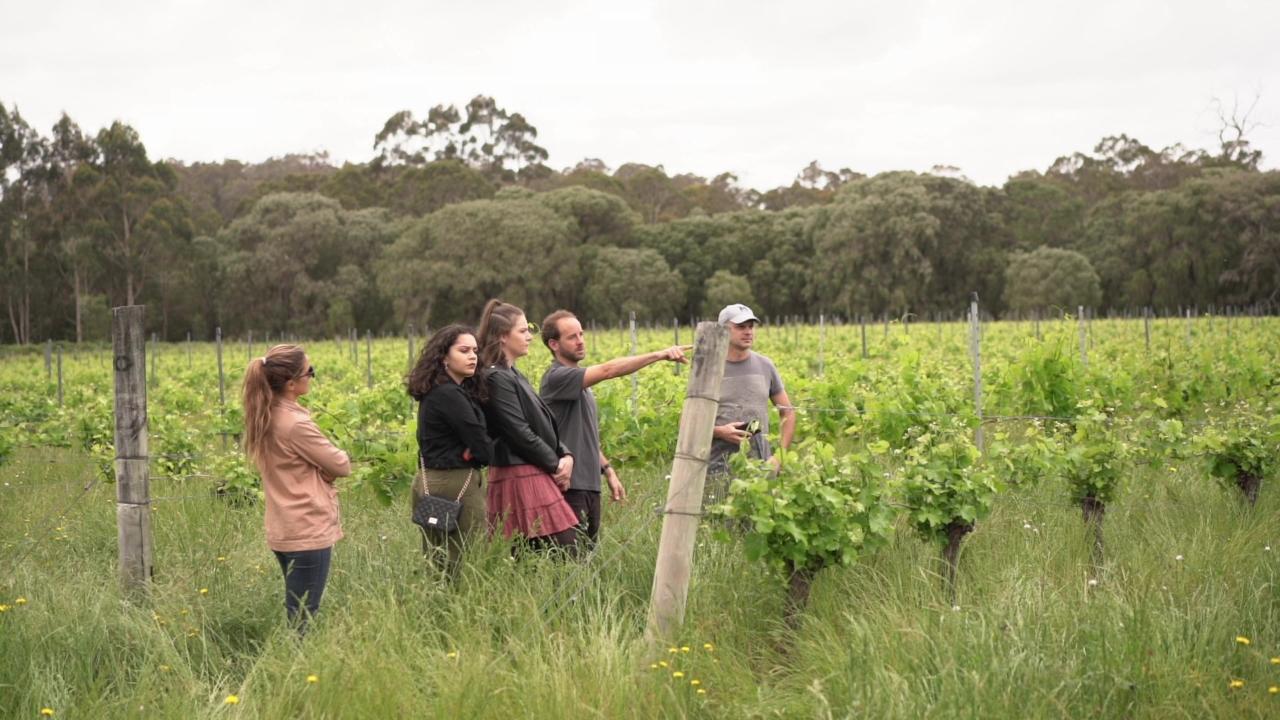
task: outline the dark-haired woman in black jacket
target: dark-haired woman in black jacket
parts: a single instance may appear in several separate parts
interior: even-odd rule
[[[423,529],[423,549],[438,568],[452,576],[457,572],[465,544],[484,526],[486,512],[481,469],[491,461],[492,443],[488,435],[474,377],[478,363],[476,338],[470,328],[455,323],[436,331],[425,346],[407,381],[408,393],[419,402],[417,434],[421,464],[425,470],[413,483],[413,501],[415,505],[424,492],[423,481],[431,495],[454,500],[461,494],[462,507],[456,533]]]

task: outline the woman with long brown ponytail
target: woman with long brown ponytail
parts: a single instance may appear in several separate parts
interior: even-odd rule
[[[246,452],[261,474],[266,502],[264,522],[267,542],[280,564],[285,583],[285,605],[289,621],[305,634],[307,619],[317,613],[327,580],[333,547],[343,536],[334,479],[351,474],[350,458],[327,439],[297,400],[308,392],[316,372],[301,347],[294,345],[275,345],[263,357],[251,360],[246,370],[243,391],[245,427],[244,444]],[[307,614],[300,615],[303,602]]]
[[[482,367],[479,388],[489,433],[494,439],[490,466],[487,506],[490,530],[495,530],[500,523],[504,537],[520,534],[536,548],[561,547],[573,552],[575,548],[577,517],[563,498],[562,490],[568,488],[573,466],[573,456],[560,440],[554,416],[528,381],[514,366],[516,360],[528,354],[532,333],[524,311],[494,298],[486,304],[478,331],[479,357]]]

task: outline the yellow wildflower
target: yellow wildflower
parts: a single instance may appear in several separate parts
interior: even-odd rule
[[[690,682],[691,686],[696,686],[694,687],[701,685],[701,681],[698,679],[692,679]]]
[[[679,679],[684,677],[684,673],[681,671],[674,671],[672,674],[673,677]]]
[[[704,650],[709,651],[713,651],[714,647],[712,643],[708,642],[709,643],[704,643],[703,648]]]
[[[1280,657],[1273,657],[1270,659],[1270,663],[1274,665],[1280,665]]]
[[[706,690],[702,688],[698,688],[697,690],[697,694],[701,695],[705,695],[706,694]]]
[[[10,608],[11,607],[5,604],[0,604],[0,613],[2,613],[7,612]]]
[[[1245,683],[1243,680],[1238,679],[1234,679],[1230,681],[1229,686],[1232,689],[1238,689],[1243,687]]]
[[[312,684],[318,683],[319,679],[317,675],[313,674],[307,676],[306,682]]]
[[[1235,640],[1239,644],[1247,646],[1251,644],[1251,642],[1249,638],[1245,636],[1236,636]]]
[[[667,668],[669,664],[665,661],[659,661],[658,665],[663,668]]]
[[[659,665],[656,663],[652,663],[650,666],[651,669],[659,669]]]
[[[15,601],[15,605],[19,605],[19,606],[27,604],[28,600],[24,597],[18,597]]]
[[[226,557],[224,556],[219,556],[216,558],[217,562],[224,562],[226,561]]]
[[[51,717],[55,714],[53,708],[45,707],[40,709],[40,715],[44,717]]]
[[[679,652],[679,649],[675,647],[672,647],[667,651],[671,654],[675,654]]]
[[[1280,694],[1280,686],[1271,685],[1268,689],[1269,694]]]
[[[166,664],[162,664],[157,668],[162,672],[169,672],[172,668]]]
[[[233,694],[227,696],[224,701],[224,704],[230,705],[234,705],[239,703],[239,697]]]
[[[690,651],[690,647],[688,646],[682,646],[680,649],[682,653],[689,653]]]
[[[455,659],[459,656],[458,655],[457,651],[451,651],[446,654],[447,659]]]
[[[208,595],[208,591],[209,592],[207,588],[200,588],[199,590],[199,594],[202,595]]]

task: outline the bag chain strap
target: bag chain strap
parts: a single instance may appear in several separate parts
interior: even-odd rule
[[[421,477],[425,496],[430,496],[428,480],[427,481],[425,463],[420,452],[418,456],[419,476]],[[454,502],[460,502],[471,482],[474,472],[474,467],[469,468],[467,477],[461,490]]]

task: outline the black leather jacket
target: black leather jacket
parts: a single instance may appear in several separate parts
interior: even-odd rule
[[[531,464],[551,474],[555,473],[560,458],[571,454],[559,440],[558,429],[553,415],[526,378],[515,369],[495,365],[482,370],[488,391],[488,399],[483,407],[489,434],[495,439],[490,466],[508,466]]]

